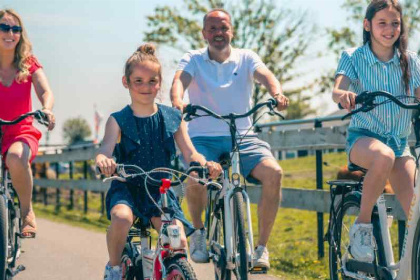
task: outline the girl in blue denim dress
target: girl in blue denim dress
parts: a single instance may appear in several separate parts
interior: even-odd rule
[[[186,131],[186,127],[179,110],[155,103],[155,98],[161,86],[161,66],[155,55],[154,45],[146,44],[139,47],[137,51],[127,60],[122,83],[129,91],[132,103],[120,111],[112,114],[107,121],[104,138],[96,159],[96,164],[107,177],[115,172],[116,163],[112,157],[113,152],[118,163],[131,164],[137,165],[146,171],[159,167],[170,167],[170,163],[176,154],[175,141],[188,162],[195,161],[207,166],[211,177],[217,177],[221,171],[220,165],[213,162],[207,162],[201,154],[197,153],[190,140]],[[106,205],[108,218],[112,221],[107,233],[107,241],[109,256],[109,262],[105,269],[105,279],[121,279],[120,259],[124,248],[126,237],[136,216],[150,220],[155,229],[159,230],[161,225],[159,210],[150,200],[146,193],[143,180],[125,182],[113,181],[106,197]],[[194,231],[192,225],[186,220],[174,193],[171,189],[168,193],[168,202],[174,211],[175,220],[182,230],[181,237],[181,244],[186,248],[186,239],[185,230],[189,234]],[[158,188],[149,188],[150,193],[157,202],[160,198]]]
[[[413,195],[415,163],[411,155],[407,141],[411,127],[411,111],[390,102],[377,107],[370,112],[363,112],[353,115],[349,126],[346,149],[348,154],[349,164],[354,164],[368,170],[364,180],[360,213],[350,231],[350,254],[359,261],[371,262],[374,258],[374,241],[372,232],[371,215],[374,205],[384,188],[387,179],[389,179],[393,189],[407,216]],[[380,90],[389,92],[396,96],[420,96],[420,61],[416,54],[407,50],[407,32],[404,25],[401,5],[395,0],[374,0],[368,6],[363,24],[363,33],[364,45],[356,49],[344,51],[338,66],[333,94],[333,100],[349,111],[355,108],[355,97],[363,91],[373,91]]]

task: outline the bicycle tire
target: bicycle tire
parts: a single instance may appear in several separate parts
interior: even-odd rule
[[[344,196],[344,201],[338,201],[335,207],[336,217],[335,221],[332,225],[331,229],[332,234],[330,238],[329,255],[329,264],[330,280],[347,280],[354,279],[344,275],[341,271],[341,262],[340,258],[346,251],[348,247],[349,243],[349,233],[348,231],[353,224],[358,215],[360,211],[360,196],[353,193],[349,193]],[[347,231],[343,233],[343,229]],[[336,243],[336,246],[332,245],[332,244]]]
[[[420,219],[417,223],[417,225],[414,237],[413,243],[412,262],[412,279],[415,280],[420,280]]]
[[[209,200],[208,208],[209,212],[207,218],[207,226],[208,232],[210,229],[214,219],[218,219],[213,236],[209,243],[209,248],[210,252],[214,257],[212,258],[213,266],[214,266],[215,280],[231,280],[231,271],[226,268],[227,264],[226,257],[226,250],[225,243],[226,245],[225,236],[225,232],[224,213],[223,208],[219,209],[217,213],[214,212],[215,210],[214,202]],[[219,219],[214,216],[219,216]]]
[[[233,233],[234,237],[234,245],[233,243],[234,250],[239,257],[235,256],[235,275],[238,280],[248,280],[248,271],[247,248],[247,243],[245,227],[244,220],[244,205],[242,193],[240,191],[236,191],[232,198],[233,199],[234,215],[234,229]]]
[[[0,280],[4,280],[7,279],[7,274],[6,276],[8,264],[7,260],[8,258],[8,231],[7,227],[8,223],[7,218],[8,220],[8,211],[6,201],[4,195],[0,196]]]
[[[121,265],[123,273],[122,272],[123,276],[122,279],[127,280],[143,280],[143,276],[142,265],[141,256],[139,256],[136,260],[131,249],[130,248],[130,244],[126,244],[121,259]]]
[[[182,256],[183,257],[177,257],[169,258],[165,260],[165,266],[167,270],[167,280],[197,280],[197,277],[191,265],[188,261],[187,258]]]

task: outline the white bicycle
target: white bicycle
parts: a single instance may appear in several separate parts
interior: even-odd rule
[[[232,142],[232,152],[221,156],[220,163],[223,168],[223,175],[221,185],[213,182],[207,185],[208,191],[208,195],[206,213],[206,225],[208,236],[210,257],[213,261],[216,280],[230,280],[233,271],[237,279],[245,280],[248,279],[248,273],[266,273],[266,269],[254,267],[252,257],[254,253],[254,247],[251,218],[250,203],[248,195],[245,188],[241,183],[240,176],[240,153],[238,144],[242,139],[243,135],[238,136],[235,120],[241,118],[249,117],[262,107],[268,107],[269,113],[285,118],[273,109],[277,106],[277,100],[270,99],[265,102],[257,104],[249,111],[243,114],[238,114],[220,115],[202,106],[189,104],[184,111],[186,114],[184,120],[188,121],[194,118],[209,116],[225,121],[229,126]],[[198,111],[207,115],[201,115],[197,114]]]
[[[378,199],[372,214],[373,233],[376,241],[375,258],[373,262],[362,262],[352,259],[348,251],[349,243],[349,230],[360,211],[363,182],[363,178],[359,181],[340,180],[330,181],[331,204],[329,226],[326,238],[330,245],[329,250],[329,268],[331,280],[346,279],[361,279],[370,280],[374,279],[387,280],[420,280],[420,217],[419,213],[420,185],[420,174],[417,169],[416,174],[414,194],[407,219],[406,228],[400,261],[396,263],[394,259],[388,221],[388,210],[385,204],[385,199],[383,193]],[[406,96],[396,97],[387,92],[378,91],[374,92],[363,92],[356,97],[356,104],[362,105],[342,118],[343,119],[359,112],[366,112],[378,106],[389,102],[393,102],[403,108],[414,110],[420,110],[420,104],[416,99],[414,103],[402,103],[400,98],[411,98]],[[420,156],[420,119],[416,118],[414,127],[416,138],[416,163],[418,169]],[[359,166],[352,170],[362,170]],[[374,102],[380,99],[382,102]]]

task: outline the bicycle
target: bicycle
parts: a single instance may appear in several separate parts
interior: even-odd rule
[[[152,226],[149,220],[145,217],[137,217],[130,229],[121,259],[124,280],[151,280],[149,279],[159,280],[163,279],[170,280],[193,280],[197,279],[194,271],[187,259],[187,253],[186,249],[180,247],[180,231],[179,226],[173,224],[173,211],[169,206],[167,200],[167,190],[174,186],[181,184],[191,172],[197,172],[200,174],[206,174],[206,168],[195,165],[190,167],[181,177],[175,176],[181,172],[167,168],[157,168],[150,171],[146,172],[136,165],[129,165],[117,164],[116,172],[117,176],[103,179],[104,182],[115,180],[124,182],[139,176],[144,177],[147,194],[148,192],[148,186],[159,187],[162,205],[158,205],[149,194],[150,198],[161,211],[161,217],[162,225],[158,235],[156,247],[153,251],[151,248],[151,237],[150,230]],[[155,180],[149,175],[153,173],[167,173],[174,176],[177,179],[172,182],[168,179]],[[198,183],[205,185],[205,181],[198,179]]]
[[[18,265],[15,270],[16,262],[20,255],[21,241],[20,226],[21,228],[20,205],[17,195],[12,185],[11,179],[8,171],[4,164],[4,160],[0,153],[0,236],[0,280],[13,278],[17,274],[26,268],[22,265]],[[8,121],[0,119],[0,146],[1,148],[2,132],[2,126],[17,124],[25,118],[32,116],[40,123],[48,127],[48,121],[46,115],[40,111],[36,111],[34,112],[26,113],[11,121]]]
[[[348,251],[349,241],[349,230],[360,211],[361,198],[363,183],[363,177],[360,181],[342,180],[329,181],[331,198],[330,217],[326,239],[329,243],[329,266],[330,276],[332,280],[366,279],[403,280],[413,279],[420,280],[420,217],[419,213],[420,183],[420,173],[416,169],[414,196],[410,208],[401,255],[399,262],[395,264],[388,222],[388,214],[392,209],[386,207],[384,195],[382,193],[376,203],[372,215],[373,233],[376,241],[375,258],[373,263],[361,262],[351,258]],[[367,112],[384,103],[393,102],[402,108],[416,110],[420,110],[420,103],[403,103],[396,97],[387,92],[382,91],[364,92],[356,96],[356,104],[362,105],[344,116],[342,120],[359,112]],[[415,148],[416,152],[416,165],[418,169],[420,156],[420,118],[414,120],[414,130],[416,138]],[[376,97],[381,97],[385,100],[378,103],[374,102]],[[359,170],[366,172],[366,170],[356,166],[352,171]]]
[[[254,253],[254,248],[250,204],[249,198],[245,188],[241,185],[239,147],[237,139],[237,131],[235,120],[242,118],[248,117],[253,114],[262,107],[268,107],[270,115],[277,115],[284,119],[283,115],[273,110],[277,105],[277,100],[270,99],[265,102],[257,104],[249,111],[243,114],[238,114],[232,113],[228,115],[220,115],[203,106],[190,104],[184,110],[185,115],[184,120],[189,121],[195,118],[209,116],[226,121],[229,126],[232,144],[232,150],[230,154],[223,155],[220,160],[223,169],[221,185],[216,183],[208,184],[208,203],[205,216],[206,217],[205,226],[207,229],[207,237],[209,244],[209,255],[214,264],[216,280],[229,280],[233,271],[237,279],[245,280],[248,279],[248,272],[253,273],[266,273],[266,269],[253,267],[252,257]],[[208,115],[198,115],[197,110],[202,111]],[[228,173],[231,167],[231,174]]]

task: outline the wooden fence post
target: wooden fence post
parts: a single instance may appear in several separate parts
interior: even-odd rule
[[[324,217],[323,213],[319,212],[317,212],[317,224],[318,246],[318,259],[322,259],[324,256],[324,235],[323,231],[324,223],[323,217]],[[322,190],[323,188],[323,151],[318,149],[317,151],[316,149],[316,189],[318,190]],[[323,126],[321,121],[316,119],[315,122],[315,128],[319,128]]]
[[[60,201],[60,190],[58,187],[56,190],[56,204],[55,211],[58,212],[60,211],[61,204]],[[58,181],[59,177],[59,162],[57,162],[55,164],[56,178]]]
[[[87,214],[88,210],[88,191],[84,191],[84,213]],[[88,177],[88,163],[86,159],[84,162],[84,179],[87,179]]]
[[[70,191],[70,199],[69,197],[70,202],[68,208],[69,210],[73,210],[74,208],[74,191],[72,188]],[[69,163],[69,179],[72,180],[73,180],[73,176],[74,172],[73,167],[73,163],[71,160]]]

